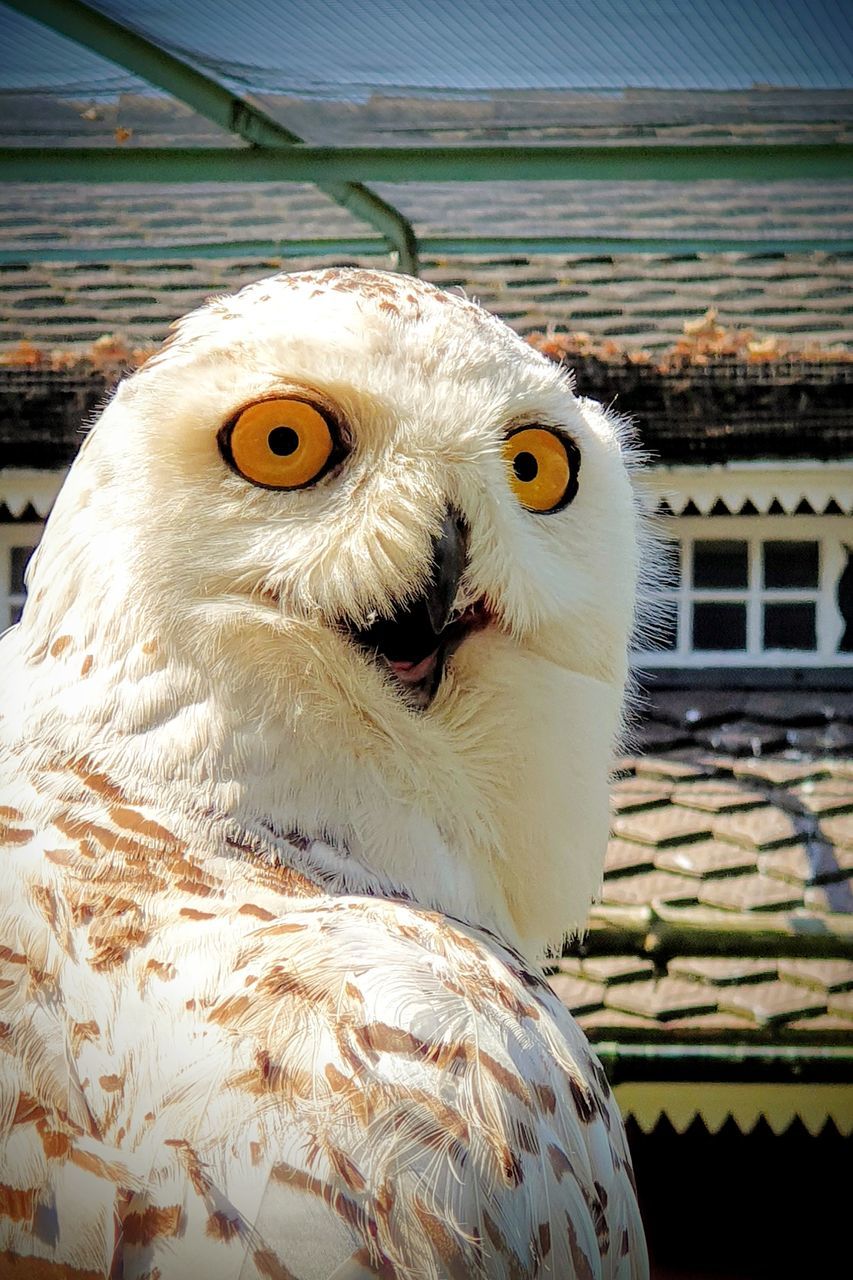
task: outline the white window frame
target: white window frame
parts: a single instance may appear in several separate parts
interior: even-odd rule
[[[28,522],[0,523],[0,635],[12,624],[12,607],[22,604],[26,598],[25,593],[13,592],[11,580],[11,550],[15,547],[34,547],[38,545],[44,529],[44,523]]]
[[[678,517],[659,522],[667,535],[681,547],[681,569],[679,586],[662,589],[655,597],[678,613],[678,642],[676,648],[637,650],[632,654],[633,664],[640,669],[667,668],[748,667],[782,668],[801,667],[853,667],[853,654],[836,651],[845,625],[836,601],[835,588],[848,556],[843,545],[853,545],[853,520],[843,516],[753,516]],[[692,647],[691,606],[694,601],[747,602],[747,642],[744,650],[697,650]],[[761,581],[763,543],[768,541],[815,542],[819,543],[819,584],[817,588],[765,588]],[[747,542],[749,571],[747,587],[742,589],[692,588],[693,543],[714,540]],[[763,604],[771,602],[812,602],[816,604],[816,650],[768,649],[763,648]]]

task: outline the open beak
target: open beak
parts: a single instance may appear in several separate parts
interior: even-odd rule
[[[467,529],[461,515],[448,507],[438,534],[433,540],[430,577],[421,596],[415,600],[398,606],[391,617],[378,619],[365,629],[348,626],[349,634],[356,643],[385,665],[416,706],[422,708],[428,705],[440,684],[446,657],[475,625],[482,625],[484,610],[475,605],[454,618],[453,609],[467,561]]]

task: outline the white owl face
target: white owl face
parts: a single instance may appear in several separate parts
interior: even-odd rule
[[[619,720],[636,571],[638,519],[614,419],[572,394],[569,377],[478,306],[418,281],[379,272],[331,270],[271,278],[211,304],[181,321],[171,342],[120,388],[86,443],[57,506],[33,575],[43,597],[39,619],[103,646],[141,680],[127,718],[147,732],[145,766],[202,777],[268,771],[271,782],[251,803],[270,811],[286,809],[295,828],[335,833],[421,896],[464,915],[458,899],[469,892],[471,919],[490,919],[535,947],[582,919],[600,873],[607,826],[607,766]],[[162,677],[157,701],[147,685],[151,635],[194,680],[193,707],[220,707],[188,738],[171,731],[162,753],[185,753],[181,761],[154,754],[155,733],[176,700],[177,676]],[[449,904],[433,883],[417,888],[437,831],[473,883]],[[577,873],[568,889],[553,882],[564,871],[567,840],[577,846]],[[510,851],[522,840],[535,842],[537,852],[515,867]]]
[[[565,376],[479,307],[421,283],[376,272],[342,270],[272,278],[186,318],[168,348],[125,384],[96,432],[104,461],[122,486],[122,516],[133,524],[140,561],[158,566],[157,587],[179,615],[195,603],[236,596],[277,608],[291,623],[326,627],[340,664],[364,664],[374,654],[386,693],[420,706],[431,698],[451,655],[471,632],[495,627],[522,644],[552,634],[568,667],[616,671],[631,611],[634,534],[631,492],[613,427],[603,414],[573,397]]]

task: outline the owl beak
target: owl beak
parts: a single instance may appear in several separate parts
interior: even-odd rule
[[[467,561],[467,526],[458,512],[448,507],[438,534],[433,538],[430,576],[422,595],[415,600],[398,606],[391,617],[378,618],[365,628],[347,626],[351,638],[362,648],[381,662],[415,705],[423,707],[429,704],[440,683],[446,658],[470,630],[485,624],[486,614],[480,603],[467,609],[457,617],[453,617],[453,609]]]
[[[451,508],[447,508],[439,535],[433,540],[432,575],[424,597],[424,601],[433,631],[437,636],[443,631],[450,617],[465,567],[467,556],[467,529],[461,516]]]

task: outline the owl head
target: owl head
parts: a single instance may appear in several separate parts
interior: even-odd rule
[[[638,516],[618,422],[598,405],[575,397],[569,377],[476,304],[419,281],[376,271],[336,269],[272,277],[209,304],[180,322],[165,347],[122,384],[88,437],[59,499],[32,569],[21,643],[53,673],[52,723],[70,751],[81,739],[128,790],[156,794],[161,804],[182,795],[239,819],[324,838],[378,883],[469,922],[489,926],[532,955],[582,924],[600,878],[607,831],[608,768],[620,721],[638,561]]]

